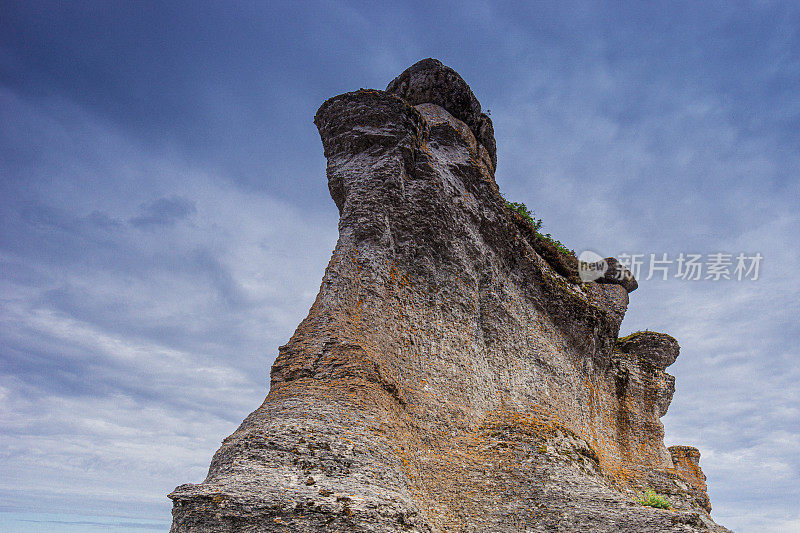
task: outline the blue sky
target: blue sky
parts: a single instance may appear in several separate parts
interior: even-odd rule
[[[800,11],[796,3],[604,3],[218,2],[3,2],[0,37],[0,531],[90,530],[149,531],[168,528],[170,504],[164,495],[181,482],[200,482],[218,445],[266,395],[269,365],[311,305],[337,236],[337,211],[326,190],[325,163],[312,116],[326,98],[361,87],[384,88],[393,77],[420,58],[435,57],[459,71],[493,117],[498,145],[497,180],[506,197],[527,203],[544,221],[544,229],[577,251],[589,249],[605,254],[760,253],[764,257],[758,281],[641,280],[623,324],[623,333],[647,328],[674,334],[683,350],[670,371],[677,376],[677,392],[665,422],[667,443],[699,446],[717,521],[738,531],[800,532],[800,393],[799,257],[800,211]]]

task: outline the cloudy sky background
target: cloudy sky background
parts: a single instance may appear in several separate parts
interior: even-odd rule
[[[336,237],[337,211],[327,192],[321,143],[311,119],[327,97],[363,87],[382,88],[408,65],[432,55],[459,71],[492,114],[498,141],[498,182],[506,197],[527,203],[545,221],[544,229],[577,251],[588,249],[603,253],[758,253],[764,256],[758,281],[641,280],[623,324],[623,334],[645,328],[674,334],[683,350],[672,368],[678,389],[665,421],[667,443],[700,447],[716,520],[740,532],[800,532],[800,363],[800,276],[800,178],[800,9],[793,3],[605,3],[549,4],[462,2],[436,4],[352,2],[258,3],[41,2],[3,1],[0,36],[0,531],[167,531],[170,520],[167,493],[180,483],[201,481],[214,451],[266,394],[270,364],[312,303]]]

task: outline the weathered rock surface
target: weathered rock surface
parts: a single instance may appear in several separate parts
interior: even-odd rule
[[[678,344],[669,336],[650,332],[617,339],[629,292],[621,284],[581,283],[572,276],[577,260],[545,253],[534,232],[507,209],[494,180],[495,159],[477,100],[458,74],[434,60],[425,60],[408,69],[384,91],[361,90],[326,100],[315,117],[325,150],[329,190],[340,212],[339,238],[312,309],[274,361],[267,400],[222,444],[203,483],[182,485],[169,495],[174,503],[172,532],[391,532],[728,531],[711,521],[704,480],[693,448],[665,448],[661,421],[674,393],[674,380],[664,369],[677,358]],[[633,501],[637,491],[650,487],[674,500],[675,510],[646,508]]]
[[[399,96],[412,105],[430,103],[440,106],[451,115],[468,126],[477,140],[487,151],[491,161],[491,171],[493,172],[497,165],[496,146],[493,125],[490,117],[481,111],[481,105],[470,88],[457,72],[431,57],[417,62],[388,84],[386,91]]]
[[[638,283],[631,272],[619,262],[616,258],[611,257],[604,259],[608,267],[603,276],[596,281],[597,283],[614,284],[621,285],[628,293],[632,292],[638,288]]]

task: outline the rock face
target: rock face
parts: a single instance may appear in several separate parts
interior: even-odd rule
[[[428,58],[418,62],[404,71],[388,85],[386,91],[399,96],[411,105],[434,104],[444,109],[450,115],[466,124],[473,133],[474,137],[487,151],[491,161],[491,168],[495,170],[497,162],[496,145],[492,121],[487,114],[481,112],[481,105],[469,87],[459,74],[436,59]]]
[[[466,83],[453,70],[430,58],[407,69],[383,91],[362,90],[334,97],[321,106],[315,118],[327,158],[328,186],[340,213],[339,238],[312,309],[274,361],[268,397],[220,447],[203,484],[178,486],[170,496],[174,503],[172,532],[363,532],[728,531],[713,523],[695,448],[665,448],[660,417],[668,410],[675,381],[664,369],[678,357],[678,343],[667,335],[647,332],[617,339],[629,292],[621,283],[582,283],[574,276],[577,260],[544,247],[530,226],[506,206],[493,177],[496,160],[491,125]],[[634,502],[636,492],[651,487],[672,500],[676,510],[653,509]]]

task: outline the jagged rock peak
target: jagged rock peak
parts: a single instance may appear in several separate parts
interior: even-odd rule
[[[481,105],[468,85],[456,71],[432,57],[419,61],[404,71],[387,86],[386,91],[399,96],[412,105],[431,103],[443,108],[456,118],[467,124],[476,138],[488,151],[494,168],[497,164],[496,145],[491,118],[481,111]]]

